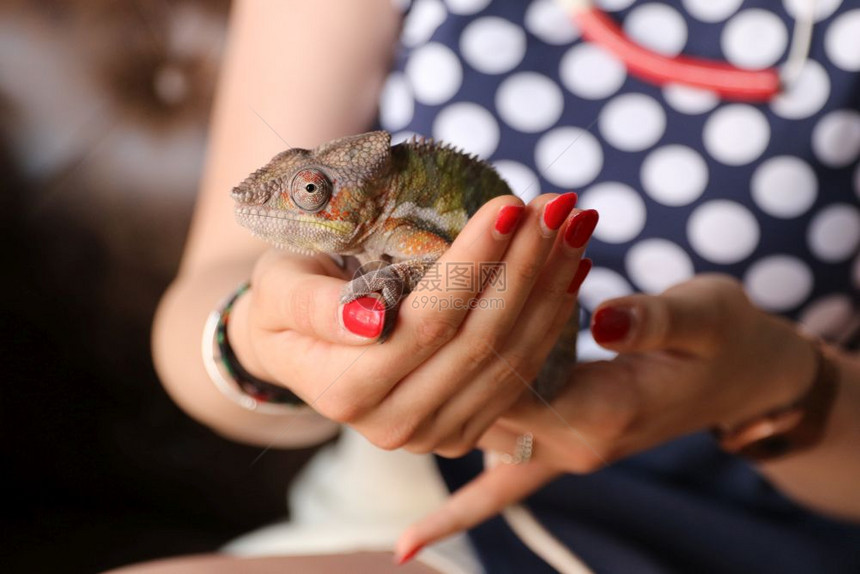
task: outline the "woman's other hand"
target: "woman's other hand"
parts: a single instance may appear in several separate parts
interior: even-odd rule
[[[716,426],[731,427],[770,410],[790,403],[803,393],[814,376],[816,361],[814,347],[790,323],[765,313],[753,306],[736,280],[720,275],[703,275],[676,286],[659,295],[634,295],[604,302],[593,314],[592,332],[597,343],[619,353],[613,360],[579,364],[562,394],[549,405],[527,394],[482,437],[479,445],[486,450],[511,453],[520,434],[531,433],[534,438],[533,458],[525,464],[494,466],[454,494],[442,508],[405,531],[398,545],[400,556],[457,531],[470,528],[525,497],[561,473],[585,473],[595,471],[613,461],[686,434]]]

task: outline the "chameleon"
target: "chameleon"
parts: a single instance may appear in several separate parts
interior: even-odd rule
[[[381,297],[387,311],[380,342],[384,341],[394,328],[397,306],[416,287],[424,275],[452,243],[472,215],[489,199],[514,193],[490,164],[447,144],[417,137],[410,141],[391,146],[391,134],[381,130],[336,139],[312,149],[291,148],[280,153],[232,189],[236,219],[254,235],[278,247],[309,255],[320,253],[355,257],[366,271],[348,282],[341,293],[341,304],[367,296]],[[538,378],[539,393],[549,397],[558,369],[575,361],[576,312]]]

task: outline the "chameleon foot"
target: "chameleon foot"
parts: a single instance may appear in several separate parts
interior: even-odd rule
[[[341,293],[340,302],[344,304],[351,302],[366,296],[374,297],[380,299],[384,305],[386,313],[383,328],[379,338],[380,343],[384,342],[390,334],[394,327],[400,302],[408,293],[404,280],[398,273],[394,265],[381,263],[364,265],[356,272],[361,273],[346,285]]]

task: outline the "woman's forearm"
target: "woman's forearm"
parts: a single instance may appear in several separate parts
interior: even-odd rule
[[[248,279],[265,246],[235,223],[230,189],[277,153],[289,147],[311,147],[335,137],[362,131],[372,123],[379,94],[389,67],[398,32],[399,16],[389,0],[364,0],[350,3],[339,0],[291,0],[287,2],[262,2],[239,0],[233,4],[228,45],[223,63],[212,120],[206,166],[180,273],[161,301],[153,329],[153,352],[158,372],[167,391],[187,413],[225,436],[248,443],[278,446],[298,446],[320,441],[333,433],[336,425],[314,415],[306,417],[263,415],[246,410],[222,396],[207,375],[201,355],[201,339],[207,315],[241,282]],[[240,321],[247,310],[239,303],[231,320]],[[247,348],[247,341],[237,339],[234,346]]]
[[[837,353],[835,360],[838,371],[837,393],[821,442],[812,448],[759,465],[761,472],[768,477],[775,486],[795,500],[823,514],[852,521],[860,521],[860,435],[860,358],[855,354]]]

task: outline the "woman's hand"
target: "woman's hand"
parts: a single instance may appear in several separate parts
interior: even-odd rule
[[[604,302],[593,314],[592,332],[598,344],[620,353],[613,360],[578,364],[566,389],[549,405],[527,394],[480,439],[481,449],[511,453],[520,434],[531,433],[534,438],[533,458],[523,465],[496,465],[454,494],[440,510],[405,531],[397,547],[401,557],[428,543],[477,524],[523,498],[559,474],[592,472],[619,458],[653,447],[676,437],[715,426],[731,427],[797,399],[813,379],[816,360],[812,345],[787,322],[756,309],[736,281],[725,276],[707,275],[682,283],[657,296],[635,295]]]
[[[252,279],[253,289],[237,303],[231,316],[231,338],[240,361],[253,375],[285,385],[325,417],[351,425],[379,447],[458,456],[470,450],[496,419],[513,405],[534,378],[575,306],[575,291],[588,265],[579,266],[584,247],[596,221],[596,212],[572,212],[575,194],[538,196],[527,208],[513,195],[494,199],[476,213],[438,264],[438,273],[424,281],[401,305],[393,335],[382,345],[371,344],[386,311],[358,300],[344,307],[337,302],[345,278],[330,261],[272,252],[260,260]],[[503,262],[506,280],[481,287],[478,280],[459,285],[460,276],[450,271],[455,268],[475,273],[486,262]],[[369,336],[358,335],[344,327],[357,321],[364,326],[354,330]]]

